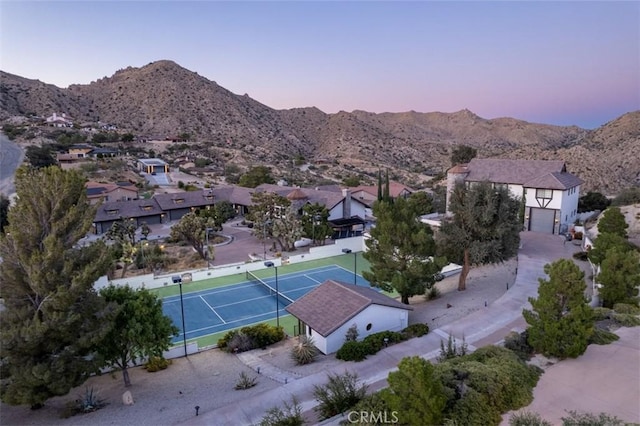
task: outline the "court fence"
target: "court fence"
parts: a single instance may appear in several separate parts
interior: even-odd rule
[[[171,277],[191,274],[191,280],[196,281],[233,275],[265,269],[264,260],[252,262],[242,262],[216,267],[182,271],[159,275],[152,274],[109,280],[107,276],[100,277],[93,286],[99,290],[111,284],[118,286],[129,286],[135,289],[140,288],[152,289],[176,285]],[[365,250],[364,240],[362,236],[334,240],[334,244],[315,247],[310,248],[308,253],[273,259],[269,259],[277,266],[327,258],[344,254],[342,249],[348,249],[355,253]]]

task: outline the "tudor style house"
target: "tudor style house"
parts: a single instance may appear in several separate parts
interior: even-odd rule
[[[577,217],[577,210],[581,181],[578,177],[567,172],[565,162],[560,160],[519,160],[497,159],[473,159],[467,164],[456,165],[447,171],[447,194],[450,194],[454,187],[460,183],[471,185],[478,182],[487,181],[497,186],[507,187],[512,195],[524,200],[524,229],[535,232],[559,234],[567,231],[570,225],[574,223]],[[447,212],[449,212],[449,196],[447,196]]]

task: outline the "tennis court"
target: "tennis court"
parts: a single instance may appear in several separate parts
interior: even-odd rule
[[[269,268],[275,272],[270,278],[261,278],[261,282],[253,280],[208,290],[184,293],[183,298],[186,338],[192,339],[258,322],[263,322],[276,318],[276,298],[274,290],[276,286],[275,269]],[[354,283],[354,273],[337,265],[331,265],[288,274],[278,274],[277,286],[281,295],[278,299],[280,317],[287,314],[285,307],[328,279],[332,279],[350,283]],[[163,298],[163,308],[165,315],[169,316],[180,330],[180,335],[174,338],[174,343],[183,340],[180,295]],[[355,275],[357,285],[369,286],[368,282],[359,275]],[[188,289],[188,285],[183,285],[183,290]],[[264,277],[264,270],[260,275]]]

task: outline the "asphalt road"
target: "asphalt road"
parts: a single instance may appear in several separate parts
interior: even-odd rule
[[[24,155],[23,150],[16,144],[10,141],[5,135],[0,133],[0,193],[6,196],[11,196],[15,191],[13,178],[15,171],[22,162]]]

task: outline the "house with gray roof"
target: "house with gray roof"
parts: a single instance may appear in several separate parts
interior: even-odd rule
[[[315,345],[323,354],[335,353],[345,342],[345,335],[348,329],[355,325],[358,331],[358,336],[360,340],[371,334],[384,331],[400,331],[408,326],[408,312],[414,309],[369,287],[359,286],[334,280],[328,280],[323,283],[302,297],[286,307],[287,311],[298,319],[301,333],[312,337]]]
[[[106,202],[98,206],[94,222],[95,234],[101,234],[107,232],[114,222],[124,219],[130,219],[135,220],[137,226],[141,226],[144,222],[148,225],[163,223],[165,214],[155,199],[143,199],[123,201],[114,201]]]
[[[556,234],[564,232],[576,221],[581,179],[567,171],[565,162],[561,160],[520,160],[498,159],[482,159],[474,158],[467,164],[458,164],[447,171],[447,194],[451,193],[456,184],[463,183],[469,186],[479,182],[487,181],[498,187],[506,187],[512,195],[524,200],[525,209],[524,216],[524,229],[535,232],[550,233]],[[449,196],[447,196],[447,211],[449,211]]]

